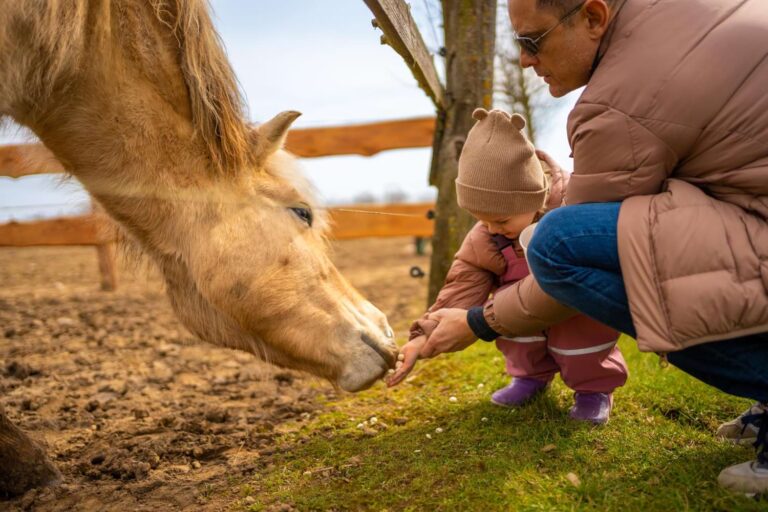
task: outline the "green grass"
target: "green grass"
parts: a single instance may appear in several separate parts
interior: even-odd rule
[[[751,449],[718,442],[712,434],[720,422],[738,416],[750,403],[721,393],[672,368],[660,369],[656,355],[639,353],[630,339],[623,339],[620,344],[632,372],[628,384],[616,392],[612,420],[606,427],[591,427],[575,423],[566,418],[573,394],[558,379],[545,396],[520,410],[508,410],[492,405],[487,398],[493,390],[509,382],[503,371],[503,360],[492,344],[479,343],[462,353],[418,363],[413,380],[389,391],[381,385],[363,393],[330,400],[315,418],[293,425],[282,437],[282,452],[274,456],[270,465],[243,484],[257,500],[249,510],[267,510],[282,502],[303,510],[483,510],[643,510],[768,510],[768,502],[759,502],[719,489],[715,479],[723,467],[755,457]],[[366,432],[356,426],[375,415],[379,422]],[[566,475],[573,472],[581,482],[577,487],[568,481]]]

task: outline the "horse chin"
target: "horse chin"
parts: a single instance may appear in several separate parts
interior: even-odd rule
[[[351,359],[352,362],[345,367],[342,372],[336,383],[341,389],[351,392],[358,392],[369,388],[378,380],[384,377],[387,371],[393,364],[388,356],[385,360],[380,354],[381,350],[375,350],[366,345],[361,352],[356,357]],[[396,353],[396,348],[394,344],[388,344],[383,348]]]
[[[351,373],[343,374],[339,379],[336,384],[342,389],[349,392],[357,392],[365,390],[371,387],[375,382],[383,377],[386,372],[386,370],[379,369],[377,372],[365,374],[358,371]]]

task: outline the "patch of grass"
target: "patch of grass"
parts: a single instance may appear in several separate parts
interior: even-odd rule
[[[275,503],[291,504],[299,510],[623,510],[768,510],[768,505],[719,489],[715,480],[722,467],[754,458],[752,450],[717,441],[712,434],[719,423],[739,415],[750,403],[721,393],[672,368],[660,369],[656,355],[639,353],[632,340],[623,339],[620,344],[632,372],[628,384],[616,392],[612,420],[606,427],[591,427],[573,422],[566,417],[573,395],[558,379],[545,396],[516,411],[493,406],[488,400],[491,391],[508,383],[501,355],[492,344],[479,343],[464,352],[419,363],[413,380],[389,391],[381,385],[363,393],[329,401],[320,415],[296,426],[293,438],[308,437],[302,444],[287,439],[284,448],[251,483],[258,491],[258,504],[251,510],[267,509]],[[578,476],[578,487],[569,481],[568,473]]]

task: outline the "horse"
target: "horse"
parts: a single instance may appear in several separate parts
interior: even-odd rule
[[[5,0],[0,11],[0,116],[30,128],[72,175],[79,180],[123,231],[161,270],[173,309],[184,325],[199,338],[218,345],[248,351],[274,365],[310,372],[349,392],[368,388],[395,365],[397,349],[385,315],[362,297],[331,263],[325,231],[328,223],[294,160],[282,147],[287,131],[299,113],[288,110],[257,126],[246,122],[243,99],[204,0]]]

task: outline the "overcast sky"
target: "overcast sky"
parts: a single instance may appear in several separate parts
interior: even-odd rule
[[[213,0],[214,19],[247,100],[252,121],[264,121],[283,110],[298,110],[304,113],[293,126],[299,128],[434,115],[433,105],[416,85],[403,61],[390,47],[379,45],[379,32],[371,27],[372,15],[362,0]],[[303,167],[326,203],[349,203],[365,191],[381,198],[389,191],[403,191],[413,200],[434,197],[434,190],[427,185],[430,148],[386,152],[372,157],[345,156],[302,160]],[[75,213],[87,203],[87,197],[77,183],[61,183],[61,177],[42,175],[18,179],[0,178],[0,222]],[[557,111],[539,134],[539,146],[554,156],[563,167],[571,169],[564,122],[576,97],[571,95],[559,101]],[[412,1],[412,11],[431,51],[439,46],[439,12],[428,12],[425,1]],[[0,142],[29,140],[29,136],[12,126],[0,134]]]

